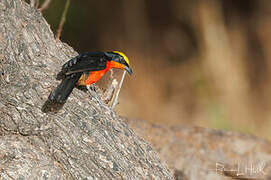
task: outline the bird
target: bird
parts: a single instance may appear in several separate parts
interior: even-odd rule
[[[63,106],[71,93],[75,87],[82,89],[86,88],[90,92],[94,91],[94,86],[96,82],[100,80],[105,74],[108,71],[112,68],[122,69],[127,71],[131,75],[134,73],[130,67],[129,59],[123,52],[117,51],[110,51],[108,52],[88,52],[82,53],[66,62],[62,67],[61,71],[57,75],[56,79],[63,81],[53,90],[52,90],[47,100],[42,107],[42,111],[46,113],[49,112],[56,112],[60,110]],[[95,94],[91,93],[93,97]]]

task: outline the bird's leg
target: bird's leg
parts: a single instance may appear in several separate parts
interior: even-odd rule
[[[95,83],[91,83],[93,84],[89,85],[89,87],[92,91],[96,92],[96,84]]]
[[[95,87],[95,85],[87,85],[86,87],[90,93],[93,99],[94,98],[98,104],[100,108],[103,108],[111,112],[111,109],[105,105],[102,99],[100,98],[95,90],[96,89]],[[93,91],[93,87],[95,88],[94,90]]]
[[[89,92],[91,96],[91,99],[93,99],[97,102],[99,107],[96,106],[96,104],[93,106],[98,108],[97,109],[98,112],[100,112],[102,104],[102,103],[98,95],[94,90],[93,87],[95,86],[91,85],[86,85],[86,87]],[[96,115],[99,114],[101,113],[96,113]]]
[[[88,90],[92,97],[93,98],[100,104],[101,104],[101,100],[96,92],[96,90],[95,85],[91,84],[92,85],[87,85],[86,87]]]

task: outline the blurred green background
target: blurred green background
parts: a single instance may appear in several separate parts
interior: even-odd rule
[[[61,40],[67,43],[79,52],[90,51],[97,51],[119,50],[125,52],[129,58],[134,72],[134,76],[126,78],[120,97],[120,103],[117,109],[119,114],[132,118],[142,119],[153,122],[170,125],[183,124],[225,129],[229,129],[252,133],[258,136],[270,139],[271,131],[271,100],[271,40],[270,36],[271,30],[271,0],[206,0],[202,1],[198,0],[191,1],[185,0],[136,0],[132,1],[118,0],[111,1],[107,0],[92,1],[80,0],[71,0],[66,20],[61,36]],[[55,34],[66,2],[62,0],[52,0],[48,8],[42,12]]]

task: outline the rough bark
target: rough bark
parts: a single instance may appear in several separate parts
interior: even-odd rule
[[[62,110],[55,114],[46,114],[41,112],[41,107],[46,100],[50,92],[59,82],[55,80],[55,76],[60,69],[62,64],[77,54],[72,48],[61,42],[56,43],[54,36],[46,22],[38,10],[32,8],[24,2],[19,0],[0,0],[0,69],[1,73],[0,82],[0,179],[130,179],[173,179],[166,166],[161,163],[155,151],[132,131],[114,112],[107,108],[100,106],[90,99],[88,94],[76,89],[73,92]]]
[[[175,179],[188,180],[228,180],[232,179],[253,180],[266,180],[271,179],[271,142],[258,138],[254,136],[230,131],[208,129],[206,128],[181,126],[169,127],[152,124],[141,120],[133,120],[129,119],[128,121],[130,126],[134,129],[137,134],[140,134],[143,138],[152,143],[153,147],[159,152],[160,156],[169,166],[175,175]]]

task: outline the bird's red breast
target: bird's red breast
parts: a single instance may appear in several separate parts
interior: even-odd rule
[[[104,74],[112,68],[114,68],[123,69],[124,67],[125,66],[121,64],[113,61],[107,61],[106,66],[106,68],[102,70],[96,71],[94,71],[90,72],[87,76],[85,73],[83,74],[82,75],[78,82],[78,85],[82,86],[82,85],[86,86],[84,85],[90,85],[97,82],[98,81],[104,76]]]

